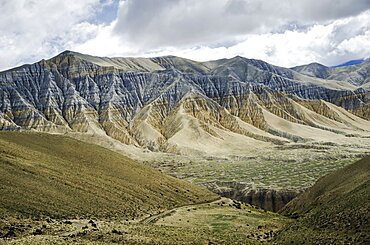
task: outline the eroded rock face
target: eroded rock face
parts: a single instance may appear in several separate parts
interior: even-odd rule
[[[233,182],[214,182],[210,183],[204,183],[202,184],[212,191],[222,196],[237,200],[262,208],[262,209],[276,212],[283,208],[286,204],[296,197],[303,190],[289,190],[275,189],[257,188],[257,189],[250,184],[245,183]]]
[[[156,151],[179,152],[186,148],[199,151],[185,141],[184,137],[204,142],[213,141],[216,147],[222,146],[228,137],[236,134],[241,135],[247,139],[276,144],[317,140],[322,130],[336,134],[345,141],[345,135],[370,135],[369,118],[369,91],[353,83],[333,80],[329,81],[310,77],[290,69],[273,66],[262,61],[246,59],[241,57],[201,63],[176,57],[142,58],[100,58],[67,51],[51,59],[13,69],[0,73],[0,129],[5,130],[31,129],[49,132],[61,132],[73,131],[87,133],[105,134],[126,144],[131,144]],[[300,132],[310,129],[312,134]],[[201,151],[208,151],[205,146]],[[293,126],[298,128],[289,131]]]

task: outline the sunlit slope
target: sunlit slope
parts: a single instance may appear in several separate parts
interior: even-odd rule
[[[21,214],[27,216],[37,216],[42,215],[56,217],[82,217],[111,218],[115,217],[132,219],[143,214],[153,213],[177,206],[205,201],[217,198],[217,196],[204,189],[165,175],[148,167],[143,166],[119,154],[98,146],[81,142],[64,136],[32,133],[0,132],[0,215]]]

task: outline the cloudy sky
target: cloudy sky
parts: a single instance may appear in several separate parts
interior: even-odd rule
[[[0,71],[21,64],[35,62],[43,58],[49,58],[67,49],[98,56],[151,56],[174,55],[201,61],[223,58],[228,58],[239,55],[249,58],[261,59],[273,64],[288,67],[313,62],[318,62],[331,66],[353,59],[370,57],[370,0],[211,0],[62,0],[0,0]]]

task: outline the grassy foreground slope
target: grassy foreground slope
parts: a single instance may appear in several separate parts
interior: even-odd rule
[[[35,133],[0,132],[0,244],[186,244],[256,244],[271,240],[277,231],[290,222],[288,218],[228,199],[219,197],[205,189],[171,177],[151,168],[136,163],[120,154],[98,146],[82,142],[65,136]]]
[[[307,191],[290,202],[281,212],[286,215],[298,217],[297,221],[279,235],[277,242],[286,243],[290,241],[301,244],[305,243],[342,243],[365,244],[370,241],[370,211],[370,156],[363,159],[340,170],[334,172],[318,180],[316,184]]]
[[[136,163],[130,159],[119,154],[98,146],[81,142],[64,136],[35,133],[0,132],[0,217],[11,215],[27,217],[77,218],[121,218],[132,219],[145,214],[150,214],[178,206],[217,199],[216,195],[202,188],[163,174],[156,170]]]

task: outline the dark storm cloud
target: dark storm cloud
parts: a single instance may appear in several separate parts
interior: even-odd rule
[[[253,0],[163,0],[158,1],[148,0],[125,0],[122,5],[119,13],[115,32],[120,35],[126,40],[144,49],[158,48],[168,46],[189,46],[200,44],[210,44],[210,42],[222,42],[239,35],[254,33],[262,33],[280,30],[290,23],[296,23],[298,27],[356,15],[370,8],[370,0],[322,0],[318,1],[306,0],[271,0],[267,1]]]

